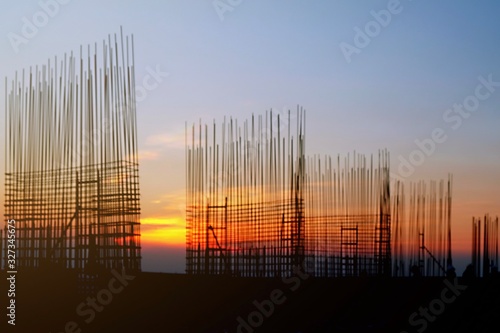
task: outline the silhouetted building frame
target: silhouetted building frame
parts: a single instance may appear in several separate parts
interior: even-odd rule
[[[121,35],[102,42],[102,48],[87,46],[86,54],[82,46],[79,57],[71,53],[44,65],[16,75],[10,83],[6,80],[6,164],[5,187],[5,218],[16,220],[17,256],[17,269],[36,269],[46,267],[56,267],[84,272],[95,272],[113,268],[134,271],[141,271],[140,212],[133,41],[133,37]]]

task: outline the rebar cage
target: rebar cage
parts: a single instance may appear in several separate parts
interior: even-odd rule
[[[17,264],[19,268],[39,268],[49,264],[68,269],[87,270],[119,268],[141,270],[139,179],[138,172],[137,131],[134,66],[133,36],[115,35],[103,40],[101,50],[97,44],[80,49],[79,57],[71,53],[59,60],[49,61],[45,65],[33,67],[16,75],[10,82],[6,79],[6,99],[5,218],[16,220]]]

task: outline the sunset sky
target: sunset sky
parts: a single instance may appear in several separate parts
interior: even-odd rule
[[[369,155],[387,147],[391,155],[391,173],[405,181],[446,179],[449,172],[454,176],[453,205],[453,235],[455,255],[469,255],[471,216],[500,215],[500,3],[496,1],[444,1],[418,0],[386,1],[211,0],[143,1],[24,0],[3,3],[0,13],[0,47],[1,105],[4,110],[5,77],[12,78],[16,70],[46,63],[48,59],[102,40],[115,33],[134,34],[136,83],[141,93],[137,106],[139,139],[143,271],[184,272],[185,210],[184,131],[186,123],[221,121],[225,115],[244,119],[271,109],[281,113],[300,105],[307,111],[307,154],[345,154],[354,151]],[[460,274],[463,270],[467,258],[456,265]],[[4,116],[0,120],[3,141]],[[0,145],[0,156],[4,157],[4,146]]]

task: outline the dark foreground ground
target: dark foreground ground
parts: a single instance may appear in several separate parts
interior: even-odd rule
[[[300,274],[287,280],[275,279],[204,277],[156,273],[143,273],[125,277],[117,272],[102,277],[100,287],[90,292],[90,297],[76,291],[75,277],[70,274],[19,271],[16,276],[15,297],[9,297],[8,273],[3,272],[0,287],[2,317],[0,332],[46,332],[59,333],[104,332],[184,332],[188,333],[221,332],[234,333],[271,332],[275,333],[352,332],[497,332],[500,313],[500,279],[447,282],[442,278],[394,278],[390,279],[368,278],[317,279]],[[8,324],[9,302],[15,298],[15,326]]]

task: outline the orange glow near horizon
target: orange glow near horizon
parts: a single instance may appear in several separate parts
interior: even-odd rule
[[[153,246],[164,246],[185,247],[186,236],[185,227],[185,222],[184,217],[178,216],[164,217],[158,216],[156,217],[149,217],[141,218],[141,244]],[[471,247],[470,232],[470,225],[462,222],[470,219],[467,217],[458,217],[453,220],[460,221],[460,223],[455,222],[452,226],[452,250],[454,256],[469,256]]]
[[[185,246],[185,222],[183,217],[177,217],[151,217],[141,218],[141,242],[152,245],[166,245]]]
[[[185,206],[185,194],[183,190],[177,190],[170,193],[156,196],[144,205],[149,214],[143,214],[141,221],[141,244],[144,246],[157,247],[168,247],[185,248],[186,237]],[[452,221],[452,253],[454,258],[462,257],[469,258],[471,254],[471,230],[472,216],[482,217],[482,214],[489,213],[493,216],[497,216],[496,206],[492,204],[487,195],[480,198],[474,197],[474,201],[468,196],[459,191],[458,185],[456,189],[457,195],[453,196],[451,217]],[[477,203],[483,203],[481,206]]]

